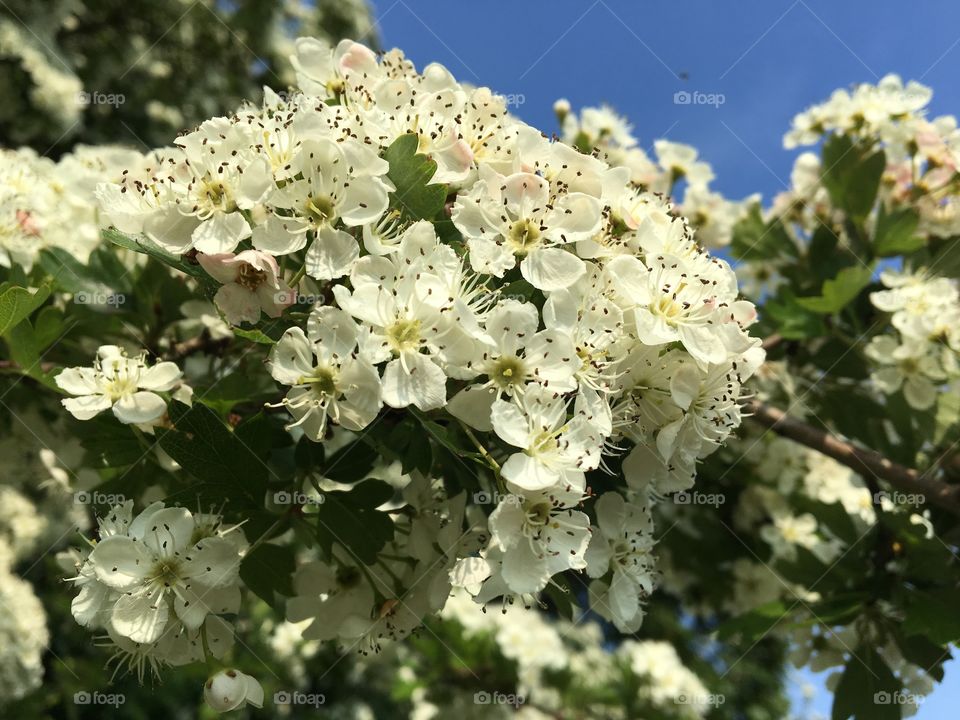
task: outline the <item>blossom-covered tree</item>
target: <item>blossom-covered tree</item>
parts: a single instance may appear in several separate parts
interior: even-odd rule
[[[960,629],[951,618],[958,592],[955,549],[960,317],[954,213],[958,186],[955,120],[925,116],[930,90],[892,77],[843,92],[798,116],[785,144],[818,146],[797,158],[792,188],[765,207],[757,196],[731,202],[709,188],[714,172],[693,148],[661,139],[650,157],[614,110],[555,104],[561,136],[552,139],[509,113],[503,96],[459,82],[438,63],[418,69],[397,49],[379,55],[362,43],[302,37],[289,50],[294,93],[269,91],[145,152],[115,147],[81,147],[55,162],[26,149],[7,150],[0,171],[0,329],[9,479],[0,517],[0,568],[11,577],[2,592],[19,610],[5,622],[0,694],[38,713],[89,703],[194,707],[201,697],[213,711],[306,713],[322,704],[341,715],[707,718],[783,718],[785,666],[832,670],[835,719],[909,716],[937,680]],[[73,656],[104,662],[126,679],[118,700],[99,669],[74,670]],[[41,562],[49,628],[34,592],[15,572]],[[154,678],[190,684],[170,694],[150,690]],[[46,702],[32,689],[55,678],[57,697]]]

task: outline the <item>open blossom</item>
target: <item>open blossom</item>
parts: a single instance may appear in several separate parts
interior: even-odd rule
[[[238,528],[219,530],[219,519],[194,515],[181,507],[164,507],[163,502],[155,502],[135,517],[129,517],[132,504],[113,509],[108,534],[95,545],[80,570],[78,580],[84,600],[75,602],[73,609],[78,618],[93,623],[100,617],[117,634],[136,643],[153,643],[161,638],[170,623],[178,622],[191,631],[199,629],[209,615],[236,612],[240,601],[238,570],[242,554],[246,549],[246,540]]]
[[[292,387],[281,405],[289,410],[296,420],[290,427],[302,427],[307,436],[318,441],[325,438],[329,420],[350,430],[361,430],[375,418],[381,406],[381,388],[379,375],[371,364],[357,354],[359,327],[348,314],[336,308],[318,307],[312,313],[306,335],[301,328],[289,328],[271,351],[268,362],[271,374],[277,381]]]
[[[626,502],[619,493],[607,492],[598,499],[595,506],[598,526],[592,529],[591,540],[586,552],[587,572],[591,578],[600,578],[612,571],[610,583],[606,587],[606,603],[618,627],[635,629],[642,614],[640,599],[650,595],[654,587],[653,524],[648,508]]]
[[[512,485],[512,494],[505,496],[491,515],[489,520],[492,545],[502,551],[502,580],[513,594],[535,593],[543,589],[552,575],[567,569],[582,569],[586,567],[585,554],[590,537],[589,518],[586,514],[573,508],[582,498],[582,489],[575,486],[546,490],[527,490]]]
[[[550,184],[543,177],[529,173],[518,173],[505,177],[491,171],[481,170],[481,178],[472,191],[457,199],[453,212],[453,220],[467,240],[473,270],[501,277],[516,265],[518,258],[523,277],[540,290],[554,290],[568,287],[586,272],[584,262],[564,246],[589,237],[599,229],[601,208],[597,199],[583,193],[566,193],[552,198]]]
[[[256,250],[247,250],[234,254],[197,255],[199,263],[209,275],[223,284],[214,297],[214,301],[230,324],[239,325],[245,322],[256,323],[263,313],[271,317],[278,317],[284,309],[295,302],[294,292],[279,278],[279,267],[274,257]]]
[[[523,490],[537,490],[564,485],[584,487],[584,471],[596,467],[599,457],[595,432],[585,418],[579,415],[568,421],[565,400],[547,388],[530,388],[514,402],[497,399],[493,404],[491,414],[493,429],[502,440],[521,450],[509,456],[502,468],[503,477]]]
[[[57,386],[74,397],[61,400],[64,407],[77,419],[87,420],[110,408],[117,419],[126,424],[150,424],[160,419],[166,411],[167,401],[158,393],[167,393],[180,386],[179,397],[189,399],[189,389],[181,385],[182,372],[174,362],[161,362],[148,367],[145,353],[131,359],[121,347],[110,345],[99,347],[93,368],[83,367],[65,368],[55,379]]]

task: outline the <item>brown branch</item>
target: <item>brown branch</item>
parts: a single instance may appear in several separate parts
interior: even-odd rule
[[[797,419],[789,417],[782,411],[756,401],[750,401],[744,406],[745,414],[755,422],[772,430],[778,434],[815,450],[834,459],[865,477],[883,479],[899,491],[923,496],[925,502],[937,505],[960,517],[960,486],[947,484],[926,476],[926,474],[899,464],[873,450],[857,446]]]
[[[215,340],[211,338],[208,333],[205,332],[198,336],[173,345],[167,355],[168,359],[175,361],[181,360],[191,355],[201,352],[212,354],[218,354],[229,344],[232,338],[224,338]]]
[[[761,346],[764,350],[769,351],[776,347],[783,342],[784,338],[778,333],[774,333],[763,340]]]

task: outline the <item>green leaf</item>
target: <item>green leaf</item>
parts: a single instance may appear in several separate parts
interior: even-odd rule
[[[838,312],[855,299],[863,289],[870,284],[872,277],[872,269],[868,267],[857,266],[841,269],[835,278],[824,281],[820,296],[802,297],[796,299],[797,304],[806,309],[819,314],[833,314]]]
[[[827,190],[834,205],[844,210],[854,219],[860,221],[864,220],[870,212],[876,199],[882,174],[886,166],[886,159],[883,151],[860,145],[855,145],[851,139],[844,135],[833,135],[824,144],[822,154],[822,181]]]
[[[339,450],[329,458],[320,469],[320,473],[325,477],[334,481],[347,484],[354,483],[362,479],[370,473],[377,459],[377,455],[373,449],[361,439],[357,439]]]
[[[40,375],[40,348],[33,328],[29,320],[25,319],[5,335],[10,356],[25,373],[31,376]]]
[[[865,603],[870,597],[865,593],[851,592],[836,595],[817,603],[810,604],[808,607],[812,614],[811,621],[829,626],[845,625],[850,623],[861,614]]]
[[[240,577],[251,591],[276,609],[282,609],[283,602],[276,594],[289,597],[294,594],[292,576],[296,568],[296,562],[292,549],[288,546],[284,546],[268,543],[263,543],[245,556],[239,568]]]
[[[149,455],[140,443],[131,428],[118,422],[111,414],[102,414],[90,420],[76,423],[76,427],[72,429],[71,434],[78,437],[82,446],[87,452],[87,464],[96,469],[107,468],[126,467],[137,463]]]
[[[717,638],[722,641],[736,636],[740,636],[743,642],[749,643],[767,634],[786,616],[791,608],[783,602],[778,600],[764,604],[755,609],[726,621],[717,629]]]
[[[197,280],[205,294],[212,297],[220,285],[207,274],[199,264],[192,263],[163,249],[145,237],[133,238],[115,229],[111,228],[102,231],[102,237],[109,242],[137,253],[145,254]]]
[[[750,209],[747,215],[734,226],[731,249],[735,258],[743,260],[768,260],[786,256],[797,256],[797,247],[779,220],[775,220],[768,224],[764,222],[759,204],[754,204]]]
[[[877,255],[883,257],[911,253],[925,246],[925,239],[915,233],[919,222],[919,215],[913,208],[906,208],[887,214],[885,208],[881,205],[877,220],[876,231],[874,241],[874,248]]]
[[[852,654],[844,670],[836,689],[832,711],[832,720],[846,720],[852,717],[856,720],[901,720],[901,684],[880,656],[869,645],[860,645]]]
[[[242,329],[238,327],[232,327],[231,329],[236,336],[258,344],[275,345],[277,341],[267,335],[261,330],[256,328],[248,329]]]
[[[48,298],[51,289],[48,283],[41,286],[35,292],[19,286],[6,284],[0,286],[0,335],[5,335],[34,311]]]
[[[45,349],[58,339],[63,331],[64,319],[63,313],[57,308],[50,306],[42,308],[36,318],[34,325],[35,336],[38,344],[41,349]]]
[[[390,165],[387,175],[397,190],[391,194],[391,206],[400,211],[408,220],[434,219],[442,210],[447,196],[447,186],[443,184],[428,184],[435,174],[437,167],[436,162],[424,155],[417,153],[419,142],[417,135],[410,133],[399,136],[384,152],[384,157]]]
[[[928,267],[931,272],[940,275],[956,278],[960,278],[960,238],[954,237],[943,242],[935,251]]]
[[[945,645],[960,640],[960,614],[957,610],[960,606],[960,588],[943,588],[942,589],[926,590],[914,589],[907,592],[906,601],[906,618],[900,627],[905,635],[923,635],[939,645]]]
[[[316,513],[306,517],[316,517],[318,538],[322,548],[329,554],[334,543],[342,545],[365,564],[370,565],[375,564],[379,552],[393,538],[394,524],[390,516],[375,509],[393,497],[393,488],[381,480],[365,480],[349,491],[332,491],[324,493],[322,504],[318,505]]]
[[[894,633],[899,648],[904,658],[909,662],[921,668],[939,682],[943,680],[944,674],[943,663],[952,658],[949,648],[943,647],[919,635],[905,636],[897,629]]]
[[[92,253],[87,263],[81,263],[64,249],[55,247],[43,249],[39,260],[41,267],[52,276],[57,287],[74,295],[74,303],[103,307],[118,307],[126,302],[125,291],[130,287],[129,272],[108,248],[101,248]]]
[[[252,452],[220,419],[214,411],[199,402],[190,407],[175,402],[170,405],[169,411],[174,428],[160,432],[160,446],[191,475],[200,481],[200,487],[193,488],[203,499],[221,502],[225,499],[247,506],[262,507],[266,485],[267,468],[265,461]]]
[[[777,331],[783,338],[797,340],[818,337],[826,334],[827,330],[821,317],[816,313],[810,311],[798,304],[797,299],[792,292],[783,288],[777,297],[769,299],[762,307],[761,312],[767,315],[773,322]]]

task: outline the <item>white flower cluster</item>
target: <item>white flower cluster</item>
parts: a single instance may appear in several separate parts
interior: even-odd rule
[[[884,637],[866,621],[838,629],[824,628],[814,624],[799,624],[787,634],[792,644],[788,659],[798,668],[807,667],[817,673],[832,669],[825,682],[828,691],[835,692],[853,648],[857,648],[865,638]],[[892,700],[898,704],[901,717],[906,718],[916,714],[925,697],[934,690],[936,683],[924,668],[906,660],[895,642],[887,641],[878,645],[877,652],[902,684],[902,688]]]
[[[730,201],[708,187],[715,177],[710,165],[699,158],[697,150],[691,146],[661,139],[654,142],[655,161],[639,146],[631,125],[608,106],[582,108],[579,115],[571,113],[567,101],[560,101],[554,106],[562,125],[562,140],[586,152],[595,152],[610,165],[627,167],[630,171],[630,182],[637,187],[667,196],[674,195],[678,182],[683,181],[685,185],[683,197],[677,210],[696,230],[698,243],[707,248],[719,248],[730,244],[734,225],[742,219],[751,205],[759,202],[760,195],[753,195],[741,201]]]
[[[208,653],[219,659],[233,645],[233,629],[221,615],[236,613],[240,608],[239,566],[248,544],[239,526],[224,526],[216,514],[193,514],[182,507],[165,507],[162,502],[155,502],[134,517],[132,499],[118,505],[98,521],[98,539],[85,557],[76,556],[77,576],[72,579],[80,590],[70,606],[76,621],[87,628],[104,628],[115,651],[114,658],[142,676],[147,664],[156,672],[161,665],[180,665],[207,658]]]
[[[899,76],[891,74],[881,79],[877,86],[866,83],[858,85],[851,91],[840,89],[834,91],[828,101],[811,107],[795,116],[791,130],[784,136],[784,144],[788,149],[803,145],[812,145],[819,141],[824,133],[835,131],[845,134],[866,135],[878,135],[891,140],[898,137],[897,125],[905,120],[911,121],[919,116],[931,99],[931,89],[913,81],[904,84]]]
[[[4,557],[5,549],[0,546],[0,704],[10,703],[28,694],[40,686],[43,676],[42,655],[49,642],[49,635],[46,624],[46,614],[40,601],[29,583],[11,572]]]
[[[913,409],[921,411],[930,409],[945,386],[960,377],[960,289],[955,279],[931,275],[921,270],[913,273],[886,271],[880,274],[881,280],[887,289],[870,294],[870,299],[875,308],[891,315],[890,321],[896,333],[878,335],[872,338],[865,351],[866,355],[876,365],[870,376],[876,386],[887,395],[902,391],[905,400]]]
[[[462,531],[466,495],[462,494],[452,499],[441,499],[435,482],[416,474],[412,479],[405,476],[404,499],[412,512],[396,519],[395,539],[388,543],[376,565],[365,565],[346,548],[334,543],[332,562],[316,560],[300,564],[294,577],[294,595],[287,603],[287,621],[300,625],[303,641],[336,640],[346,647],[358,647],[361,653],[378,652],[384,642],[402,639],[421,625],[424,617],[442,610],[451,590],[449,572],[458,555],[474,548]]]
[[[42,249],[52,247],[61,248],[82,263],[86,263],[90,254],[100,243],[100,221],[94,194],[97,183],[119,179],[124,168],[140,163],[141,155],[134,151],[112,146],[80,146],[55,162],[27,148],[0,151],[0,266],[8,268],[19,266],[28,271],[33,267]]]
[[[604,449],[629,448],[622,467],[637,502],[624,509],[611,500],[609,518],[602,520],[591,574],[607,577],[598,594],[625,628],[639,624],[638,597],[651,589],[647,505],[658,494],[692,485],[696,461],[714,451],[740,423],[740,386],[762,362],[763,352],[746,331],[757,315],[752,304],[738,299],[737,280],[729,264],[703,251],[666,201],[632,183],[630,171],[550,139],[506,113],[505,101],[486,88],[463,87],[439,64],[418,71],[397,49],[380,56],[350,40],[331,48],[316,39],[300,39],[293,59],[302,94],[208,121],[155,158],[155,166],[97,190],[105,211],[120,231],[140,233],[170,253],[196,252],[198,262],[221,285],[214,300],[231,323],[279,316],[294,300],[304,274],[317,285],[320,299],[303,327],[290,327],[269,355],[273,378],[291,388],[283,403],[309,438],[322,441],[331,423],[356,431],[369,426],[383,406],[433,411],[444,409],[507,453],[497,472],[507,496],[490,517],[491,542],[465,575],[481,601],[505,594],[536,594],[560,571],[586,568],[591,521],[577,508],[586,496],[585,473],[601,466]],[[410,137],[438,165],[430,181],[446,184],[448,215],[413,222],[383,156],[400,139]],[[697,184],[709,174],[682,147],[660,145],[670,172]],[[307,595],[328,594],[330,584],[318,576]]]
[[[80,98],[83,87],[79,77],[64,69],[62,60],[55,60],[43,50],[43,44],[27,26],[12,19],[2,18],[0,22],[0,58],[18,63],[32,83],[28,91],[31,99],[46,116],[56,121],[56,127],[66,135],[80,119],[83,108]]]
[[[711,709],[711,705],[720,702],[720,696],[713,697],[693,671],[685,667],[671,644],[661,641],[645,641],[625,640],[616,652],[627,661],[632,672],[647,681],[646,691],[654,705],[669,709],[685,709],[687,717],[702,717]]]
[[[157,393],[163,393],[186,404],[191,403],[192,389],[181,382],[182,372],[174,362],[165,361],[148,367],[145,352],[134,358],[129,357],[122,347],[105,344],[98,349],[93,367],[74,367],[65,369],[54,378],[57,386],[72,396],[61,401],[64,407],[78,420],[88,420],[110,408],[115,416],[123,424],[134,424],[149,429],[163,418],[167,409],[167,399]]]
[[[947,115],[927,119],[926,110],[932,96],[931,89],[911,80],[906,86],[897,75],[887,75],[876,85],[860,84],[851,91],[836,90],[828,101],[810,108],[794,118],[793,127],[783,140],[786,148],[816,144],[827,133],[846,135],[869,149],[883,149],[887,161],[880,195],[888,204],[913,207],[920,215],[920,231],[938,237],[950,237],[960,232],[960,204],[957,200],[958,178],[957,172],[960,167],[960,133],[955,116]],[[792,208],[808,208],[812,211],[823,210],[826,194],[817,177],[804,173],[812,182],[799,184],[796,176],[802,165],[819,172],[818,164],[808,152],[798,158],[794,173],[794,187],[777,198],[774,206],[782,212]],[[816,227],[817,212],[807,212],[805,225],[811,229]]]
[[[548,715],[566,708],[564,693],[577,695],[581,684],[594,699],[582,712],[595,717],[622,717],[619,698],[613,707],[603,704],[602,697],[622,697],[619,691],[624,686],[668,717],[700,717],[708,710],[711,696],[696,675],[683,665],[673,648],[667,642],[627,640],[614,650],[606,648],[601,624],[584,619],[572,622],[562,618],[547,620],[537,610],[515,605],[505,606],[502,612],[482,612],[465,592],[453,592],[441,616],[444,621],[456,621],[467,638],[491,638],[502,656],[516,662],[517,673],[516,694],[524,699],[523,704],[538,709]],[[434,718],[443,716],[456,706],[456,700],[441,708],[415,692],[417,717]],[[562,671],[572,674],[570,684],[556,686],[552,678]]]

